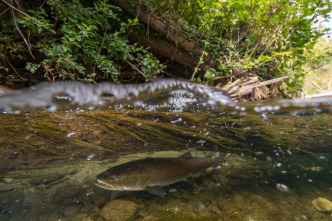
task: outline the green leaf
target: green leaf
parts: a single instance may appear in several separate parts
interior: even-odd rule
[[[206,71],[205,75],[204,73],[204,78],[205,78],[210,81],[211,80],[215,77],[215,74],[212,72],[208,70],[209,71]]]

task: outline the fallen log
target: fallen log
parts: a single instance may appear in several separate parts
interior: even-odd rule
[[[171,41],[173,44],[178,45],[185,50],[199,57],[203,55],[202,51],[198,47],[199,43],[192,39],[188,39],[186,34],[181,31],[174,33],[171,31],[169,29],[170,24],[157,14],[157,13],[145,11],[139,3],[134,6],[127,0],[114,0],[120,7],[127,11],[134,16],[138,16],[139,20],[143,22],[151,28],[158,32],[163,33],[167,35],[167,39]],[[212,60],[210,56],[205,56],[204,59],[206,64],[209,64]]]
[[[150,37],[151,38],[138,38],[136,35],[135,39],[139,41],[138,42],[139,44],[146,47],[150,47],[150,50],[156,54],[160,55],[176,62],[180,64],[191,68],[194,69],[197,65],[199,61],[198,59],[192,57],[186,53],[181,49],[176,47],[175,45],[170,42],[166,41],[158,41]],[[207,72],[208,68],[205,64],[201,64],[199,67],[202,71]]]

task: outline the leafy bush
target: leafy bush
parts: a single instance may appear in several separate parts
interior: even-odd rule
[[[138,1],[126,0],[127,3],[138,6],[151,13],[156,13],[169,24],[168,32],[184,34],[188,40],[197,42],[202,55],[193,59],[197,65],[193,70],[193,80],[214,84],[216,79],[235,79],[244,76],[257,75],[263,80],[286,75],[290,77],[287,81],[288,92],[296,93],[300,90],[306,73],[302,65],[313,59],[305,51],[311,51],[318,39],[326,33],[327,29],[316,30],[312,25],[323,19],[328,19],[332,6],[332,2],[324,0],[318,1],[305,0],[301,1],[275,0],[250,1],[236,0],[187,0],[183,1],[145,0]],[[167,40],[165,33],[154,31],[148,33],[147,24],[140,24],[137,18],[129,17],[129,12],[124,12],[118,7],[105,0],[95,0],[91,1],[77,0],[63,1],[59,0],[37,1],[7,1],[0,2],[0,7],[7,4],[15,4],[16,9],[7,6],[6,17],[0,17],[1,24],[0,37],[1,62],[0,71],[7,71],[12,66],[9,61],[18,60],[35,76],[42,75],[50,80],[69,79],[92,81],[109,78],[116,82],[135,79],[152,79],[165,68],[148,50],[133,42],[137,36],[145,37],[147,33],[158,39]],[[201,69],[203,62],[206,72],[202,73]],[[180,42],[174,43],[182,50]],[[316,59],[324,59],[323,54]],[[35,54],[36,60],[30,58]]]
[[[307,70],[308,74],[306,77],[303,87],[303,92],[307,95],[319,93],[329,89],[331,90],[332,82],[332,43],[331,38],[323,37],[319,39],[317,44],[313,47],[312,53],[308,53],[309,62],[304,65],[304,68]]]
[[[309,54],[310,56],[310,63],[311,68],[316,69],[314,68],[319,68],[327,64],[331,64],[332,62],[332,39],[330,38],[320,38],[318,42],[315,46],[311,54]]]
[[[97,76],[100,78],[110,78],[115,82],[119,82],[122,73],[126,72],[128,69],[133,68],[139,73],[136,77],[148,80],[155,77],[163,69],[156,58],[144,48],[129,42],[128,37],[133,27],[139,23],[137,18],[132,20],[125,16],[120,8],[102,0],[87,2],[76,0],[69,1],[53,0],[48,0],[44,6],[26,11],[26,14],[17,19],[18,24],[23,33],[28,33],[31,40],[36,45],[38,52],[42,54],[41,58],[31,62],[27,62],[26,69],[34,74],[43,73],[44,77],[50,80],[63,79],[81,80],[88,81],[94,81]],[[2,33],[1,36],[6,36],[10,33]]]
[[[217,77],[227,75],[235,77],[252,74],[258,75],[263,79],[269,79],[275,76],[291,76],[287,81],[289,92],[296,92],[300,90],[305,74],[302,65],[307,62],[307,57],[304,53],[304,49],[311,50],[319,38],[326,33],[328,29],[319,30],[312,27],[321,19],[328,19],[332,6],[332,1],[316,1],[306,0],[302,1],[274,0],[253,1],[233,0],[212,0],[208,1],[202,0],[171,1],[153,0],[145,0],[144,2],[150,10],[158,11],[169,21],[178,25],[172,32],[185,31],[189,37],[202,41],[202,51],[211,57],[211,68],[204,76],[205,81],[209,82]]]

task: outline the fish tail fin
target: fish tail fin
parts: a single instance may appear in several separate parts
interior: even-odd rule
[[[204,158],[209,159],[210,159],[215,163],[213,164],[217,165],[222,162],[224,161],[226,154],[224,153],[217,152],[216,154],[215,152],[215,156],[216,157],[212,158],[213,156],[210,154],[209,154],[205,156],[204,157]]]
[[[219,158],[220,161],[224,161],[226,154],[224,153],[217,152],[216,154],[216,158]]]
[[[213,158],[214,162],[215,165],[219,165],[220,164],[224,161],[226,155],[227,154],[218,152],[214,155],[217,157]]]

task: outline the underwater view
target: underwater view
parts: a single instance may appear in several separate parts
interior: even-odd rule
[[[220,91],[203,85],[175,80],[164,80],[151,83],[131,85],[118,85],[103,83],[93,86],[77,82],[43,83],[32,88],[0,96],[0,221],[41,220],[70,221],[147,220],[221,220],[248,221],[295,220],[332,220],[332,97],[284,100],[272,100],[261,102],[235,103]]]

